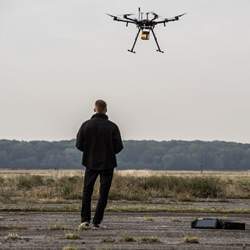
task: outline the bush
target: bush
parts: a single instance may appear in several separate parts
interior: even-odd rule
[[[205,178],[201,177],[197,177],[195,178],[191,178],[190,181],[190,190],[193,197],[202,198],[217,198],[222,197],[224,192],[223,189],[224,184],[223,184],[222,180],[218,179],[219,178],[209,177]]]
[[[83,182],[81,177],[77,176],[72,176],[74,177],[64,177],[60,178],[56,184],[57,184],[57,191],[62,198],[67,199],[81,199],[82,186]]]
[[[42,176],[35,175],[27,176],[22,175],[17,177],[17,187],[21,189],[32,189],[30,188],[44,185],[44,181]]]
[[[110,194],[110,199],[119,200],[123,199],[126,200],[143,200],[153,198],[178,197],[180,194],[187,199],[196,198],[216,198],[224,196],[224,182],[218,178],[212,177],[190,177],[188,178],[172,176],[154,176],[146,177],[120,176],[116,176],[115,175]]]

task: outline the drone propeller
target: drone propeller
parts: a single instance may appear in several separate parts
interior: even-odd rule
[[[127,14],[123,14],[124,18],[125,16],[128,17],[134,15],[133,13],[129,13]]]
[[[117,20],[118,17],[107,13],[106,15],[110,16],[111,17],[115,20]]]
[[[124,14],[123,17],[125,20],[133,21],[133,22],[137,19],[135,19],[129,16],[133,16],[135,14],[131,13],[127,13],[129,14]]]
[[[176,20],[179,20],[179,18],[187,14],[188,13],[185,13],[178,15],[174,17]]]
[[[156,17],[158,18],[159,16],[157,13],[153,12],[148,12],[150,13]]]
[[[150,12],[146,14],[152,14],[153,15],[153,19],[150,21],[153,21],[159,18],[160,16],[154,12]]]

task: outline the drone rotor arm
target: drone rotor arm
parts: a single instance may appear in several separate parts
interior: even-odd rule
[[[160,21],[155,21],[154,24],[156,25],[160,24],[164,24],[164,25],[171,20],[167,19],[165,19]]]
[[[136,24],[136,22],[131,20],[128,20],[120,18],[117,16],[112,15],[110,14],[106,14],[114,19],[112,20],[114,21],[127,23],[128,25],[128,23],[135,24]]]
[[[185,13],[183,13],[183,14],[175,16],[176,17],[171,18],[167,18],[161,21],[155,22],[156,26],[158,24],[164,24],[165,27],[166,23],[170,22],[179,21],[180,17],[184,16],[185,15],[187,14]]]
[[[133,21],[121,19],[117,19],[116,21],[121,22],[123,22],[127,24],[135,24],[136,26],[137,23]]]

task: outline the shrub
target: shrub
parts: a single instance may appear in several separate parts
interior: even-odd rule
[[[40,186],[44,185],[44,181],[42,176],[36,175],[26,176],[22,175],[17,177],[17,187],[21,189],[32,189],[30,188]]]
[[[194,178],[190,178],[190,189],[192,196],[199,198],[217,198],[222,197],[223,193],[223,185],[222,180],[218,179],[219,178],[210,177],[204,178],[200,177],[196,177]]]

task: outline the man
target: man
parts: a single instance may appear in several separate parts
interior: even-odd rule
[[[117,166],[116,156],[123,148],[120,132],[118,126],[114,123],[108,120],[107,111],[107,105],[105,101],[101,100],[97,100],[95,103],[94,114],[91,119],[83,123],[77,135],[76,146],[79,150],[83,152],[82,164],[86,167],[84,179],[84,183],[81,216],[81,223],[80,228],[87,228],[90,226],[91,216],[91,201],[94,185],[98,176],[100,176],[100,183],[99,198],[96,209],[95,215],[93,219],[93,225],[94,229],[99,228],[103,218],[105,209],[107,204],[108,196],[112,181],[114,168]]]

